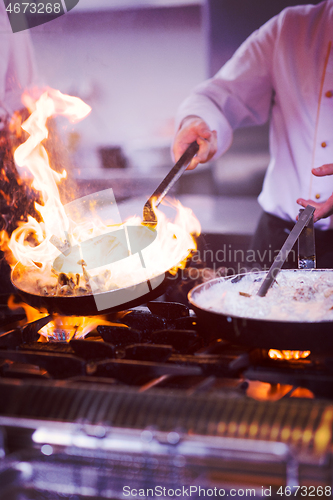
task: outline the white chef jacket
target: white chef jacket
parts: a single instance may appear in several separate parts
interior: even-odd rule
[[[218,156],[227,150],[232,140],[232,131],[238,127],[261,124],[270,119],[270,150],[271,158],[265,177],[262,191],[258,200],[264,210],[283,219],[294,221],[300,209],[296,202],[296,198],[316,199],[320,202],[324,201],[333,193],[333,176],[316,177],[311,173],[311,169],[333,161],[333,0],[327,0],[315,6],[307,5],[287,8],[256,31],[243,43],[233,56],[214,77],[198,87],[180,107],[177,118],[178,125],[188,115],[199,115],[209,126],[211,130],[216,130],[218,139]],[[322,229],[333,228],[333,216],[315,224]]]
[[[30,37],[28,31],[13,33],[8,18],[3,1],[0,1],[0,130],[4,128],[6,122],[12,115],[14,111],[24,108],[21,99],[22,93],[33,85],[36,73]]]

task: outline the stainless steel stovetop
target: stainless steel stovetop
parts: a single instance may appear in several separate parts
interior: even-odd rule
[[[152,497],[170,498],[174,496],[198,498],[205,496],[263,497],[280,498],[285,488],[300,485],[306,493],[326,494],[332,486],[333,364],[329,353],[323,358],[314,357],[294,362],[268,359],[266,351],[232,346],[218,339],[210,338],[209,325],[203,330],[197,327],[195,315],[183,304],[154,302],[113,319],[113,325],[96,327],[85,339],[61,342],[61,331],[55,335],[57,341],[40,342],[36,324],[27,325],[21,310],[12,312],[9,317],[1,310],[2,333],[0,339],[0,499],[90,499]]]

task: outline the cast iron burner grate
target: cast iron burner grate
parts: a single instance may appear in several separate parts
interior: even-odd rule
[[[0,499],[23,500],[33,498],[33,492],[41,492],[41,498],[73,498],[123,498],[123,486],[129,481],[133,487],[184,484],[210,487],[215,483],[226,489],[244,484],[244,478],[250,478],[255,485],[302,484],[310,479],[324,485],[331,484],[331,456],[332,436],[327,430],[333,423],[332,399],[333,375],[330,363],[325,359],[313,358],[296,363],[269,360],[265,351],[235,346],[210,336],[209,324],[204,330],[198,328],[197,317],[183,304],[155,302],[111,317],[112,326],[100,325],[85,338],[67,342],[38,342],[38,331],[49,319],[40,320],[35,324],[22,324],[20,319],[12,329],[0,335],[0,453],[5,457],[2,468],[0,459]],[[325,379],[325,399],[284,398],[277,401],[259,401],[249,395],[252,380],[267,382],[277,386],[282,383],[306,386],[310,384],[313,393],[323,396],[323,375]]]
[[[84,381],[101,378],[111,383],[151,387],[162,383],[165,388],[168,380],[174,386],[172,379],[176,378],[179,388],[188,387],[189,379],[197,386],[207,377],[237,377],[240,370],[248,365],[249,361],[248,351],[235,348],[220,342],[216,353],[204,353],[209,342],[197,332],[196,318],[184,304],[154,302],[145,307],[134,309],[112,319],[112,326],[100,325],[84,339],[72,340],[68,343],[58,342],[38,342],[40,322],[45,323],[47,319],[13,329],[0,337],[0,375],[5,378],[74,379]]]
[[[205,330],[198,328],[196,316],[183,304],[164,302],[151,302],[145,307],[136,308],[111,317],[112,325],[100,325],[83,339],[76,339],[69,342],[38,342],[39,336],[38,329],[48,322],[48,317],[22,326],[21,318],[14,328],[0,335],[0,378],[55,380],[69,380],[81,382],[110,384],[140,387],[141,391],[149,390],[153,387],[183,389],[189,392],[231,390],[245,394],[248,381],[258,381],[274,384],[287,384],[308,389],[317,397],[331,398],[333,393],[333,372],[331,358],[312,355],[306,360],[291,361],[269,360],[267,351],[234,346],[219,339],[211,339],[208,324]]]

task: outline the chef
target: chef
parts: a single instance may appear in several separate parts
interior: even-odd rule
[[[31,194],[30,190],[19,178],[13,159],[13,151],[18,145],[20,140],[18,136],[21,132],[20,126],[28,114],[22,102],[22,93],[34,84],[36,73],[31,43],[28,30],[13,34],[5,8],[4,2],[0,1],[0,209],[0,231],[4,230],[10,234],[16,226],[19,220],[25,217],[27,211],[34,212],[34,198]],[[0,252],[0,292],[6,292],[10,287],[9,272],[8,267],[3,258],[2,252]]]
[[[251,247],[256,256],[267,255],[267,260],[260,262],[262,266],[271,264],[270,256],[281,247],[294,224],[300,208],[310,203],[316,207],[315,220],[317,267],[333,267],[333,175],[333,137],[333,0],[327,0],[317,5],[306,5],[287,8],[252,34],[213,78],[198,86],[182,104],[179,110],[176,123],[177,131],[173,146],[174,155],[177,160],[192,141],[197,140],[200,146],[197,156],[193,159],[189,169],[222,155],[232,143],[233,130],[241,127],[263,124],[269,120],[270,161],[258,200],[263,210]],[[273,252],[264,251],[273,248]]]

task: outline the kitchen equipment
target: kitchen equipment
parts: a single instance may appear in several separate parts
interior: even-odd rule
[[[90,244],[96,240],[92,238],[87,244],[88,251],[95,255],[100,265],[105,265],[115,261],[127,258],[137,258],[139,280],[126,287],[113,289],[109,291],[101,292],[93,288],[94,281],[90,280],[92,293],[86,293],[82,295],[71,295],[63,296],[45,295],[36,291],[31,287],[31,283],[36,283],[43,278],[43,272],[36,267],[27,267],[18,262],[12,271],[11,278],[13,284],[21,295],[24,301],[35,308],[67,315],[92,315],[108,313],[126,309],[154,299],[161,295],[168,286],[177,281],[177,277],[167,269],[161,269],[159,273],[148,280],[145,276],[145,247],[154,242],[156,231],[148,226],[123,226],[119,225],[114,232],[101,238],[97,237],[96,249]],[[76,266],[79,256],[82,260],[82,254],[77,252],[78,248],[67,256],[61,254],[56,260],[59,264],[58,269],[62,272],[68,272],[71,268],[71,262]],[[192,250],[188,247],[183,255],[179,256],[179,261],[172,263],[172,268],[184,261]],[[118,249],[114,240],[123,241]],[[129,257],[127,242],[129,242],[131,250],[131,256]],[[77,271],[82,273],[82,267],[78,266]],[[113,249],[112,244],[114,244],[114,255],[109,251]],[[154,247],[149,247],[150,256]],[[112,239],[114,233],[117,233],[117,238]],[[80,249],[85,248],[85,241]],[[86,251],[83,256],[85,261]],[[137,252],[139,259],[135,256]],[[71,261],[72,256],[76,258]]]
[[[311,322],[279,321],[232,316],[228,314],[218,313],[202,307],[197,302],[200,294],[204,294],[211,287],[228,279],[231,283],[236,283],[243,279],[248,274],[243,274],[224,278],[217,278],[193,288],[189,294],[189,301],[198,316],[198,321],[203,325],[209,324],[216,338],[220,338],[241,345],[269,349],[309,351],[319,353],[323,353],[328,350],[333,350],[333,321]],[[318,273],[332,273],[333,278],[333,270],[305,269],[301,272]],[[254,280],[265,280],[266,272],[254,273]],[[280,270],[280,273],[290,272],[299,273],[299,269],[289,270]]]
[[[143,213],[143,222],[151,227],[155,227],[157,224],[156,216],[154,212],[154,207],[157,207],[175,183],[182,175],[199,149],[199,144],[195,141],[190,144],[190,145],[171,170],[147,201],[144,206]]]
[[[314,225],[314,221],[312,216],[308,224],[304,228],[298,238],[298,269],[312,269],[316,268],[316,255],[315,244]],[[300,216],[302,212],[305,209],[300,209]]]
[[[142,251],[156,239],[155,227],[157,223],[152,205],[157,206],[187,167],[199,148],[197,143],[193,142],[185,152],[145,204],[143,211],[143,224],[139,226],[113,225],[109,233],[94,237],[68,249],[58,256],[53,263],[53,267],[57,272],[66,273],[82,273],[82,261],[86,270],[97,269],[128,257],[138,252],[142,267],[146,268]],[[168,271],[164,272],[150,279],[141,281],[128,287],[78,296],[53,296],[36,294],[31,292],[24,283],[27,277],[34,275],[35,279],[39,280],[39,271],[35,268],[27,268],[18,262],[12,273],[12,282],[24,300],[30,305],[36,308],[67,315],[94,315],[114,312],[136,306],[160,296],[171,282],[175,282],[177,278]],[[99,193],[69,203],[66,212],[75,220],[84,220],[86,216],[93,218],[98,211],[98,207],[105,208],[109,189],[106,194]],[[94,209],[93,214],[89,215],[90,206]],[[183,255],[177,264],[188,257]]]
[[[288,256],[289,253],[300,235],[309,222],[315,210],[315,208],[310,205],[308,205],[303,212],[299,215],[299,219],[291,231],[280,251],[275,259],[268,272],[257,294],[261,297],[265,296]]]
[[[270,349],[287,350],[311,351],[321,353],[333,348],[333,321],[310,322],[258,319],[236,316],[213,311],[201,306],[197,303],[200,294],[205,294],[209,289],[217,284],[227,280],[231,283],[237,283],[250,274],[246,273],[222,278],[217,278],[206,283],[199,285],[191,290],[188,297],[191,304],[198,316],[200,324],[209,324],[216,338],[222,338],[240,345]],[[268,272],[261,272],[253,273],[253,280],[262,282],[257,295],[262,298],[267,292],[278,272],[283,273],[289,272],[298,274],[301,270],[280,270],[297,238],[302,234],[301,247],[304,255],[308,249],[312,254],[314,252],[313,235],[310,228],[305,236],[304,232],[308,229],[306,225],[313,223],[313,215],[315,208],[308,205],[305,210],[301,212],[298,220]],[[333,273],[333,270],[322,270],[309,267],[302,269],[302,272],[314,272],[320,274]],[[306,249],[302,243],[306,235],[308,239]],[[303,260],[310,258],[315,260],[315,256],[303,255]]]
[[[38,328],[21,324],[0,335],[0,500],[11,500],[92,498],[96,500],[119,499],[149,488],[163,497],[188,496],[191,487],[191,498],[201,500],[204,488],[207,496],[214,496],[214,488],[223,496],[244,499],[245,491],[254,498],[281,498],[279,492],[301,491],[331,497],[332,477],[332,402],[333,386],[332,353],[292,362],[271,359],[263,349],[242,348],[219,341],[205,342],[198,332],[196,316],[183,304],[154,302],[113,318],[113,324],[99,326],[84,339],[75,339],[68,342],[38,342]],[[205,337],[210,338],[210,326],[205,324]]]

